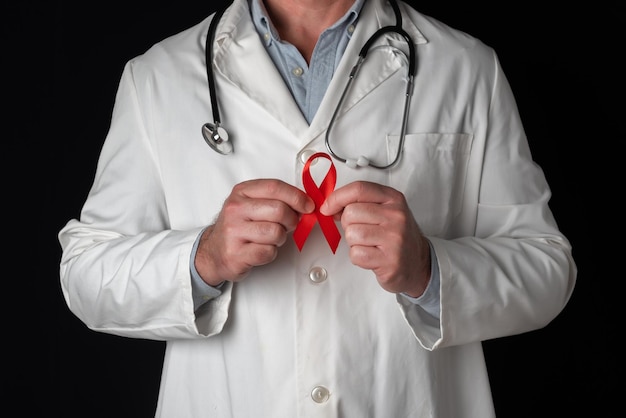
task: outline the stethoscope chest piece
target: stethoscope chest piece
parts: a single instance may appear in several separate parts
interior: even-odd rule
[[[226,155],[232,153],[233,149],[232,143],[229,140],[227,131],[218,124],[206,123],[202,126],[202,134],[206,142],[212,149],[221,154]]]

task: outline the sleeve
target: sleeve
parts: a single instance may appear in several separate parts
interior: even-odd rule
[[[58,236],[62,249],[60,265],[60,278],[63,295],[70,310],[92,330],[130,337],[163,340],[178,338],[200,338],[220,332],[226,320],[231,288],[224,285],[219,296],[204,304],[201,315],[197,316],[194,310],[189,262],[193,244],[201,229],[172,230],[169,223],[166,199],[161,182],[158,156],[149,133],[149,108],[142,107],[131,61],[125,67],[118,90],[110,128],[101,151],[94,181],[78,220],[73,218],[61,230]],[[149,103],[149,94],[144,92],[145,103]]]
[[[551,193],[541,168],[533,162],[527,140],[512,92],[494,52],[491,59],[492,69],[479,74],[480,82],[488,85],[486,99],[477,96],[475,84],[474,101],[467,104],[473,115],[482,115],[474,122],[474,136],[464,200],[465,212],[475,219],[474,230],[449,239],[442,237],[429,237],[437,258],[440,275],[440,296],[441,314],[439,322],[418,305],[401,300],[401,308],[408,323],[422,346],[429,350],[476,342],[518,334],[542,328],[552,321],[563,309],[573,292],[577,272],[570,243],[560,231],[549,207]],[[469,194],[474,190],[476,198]]]
[[[202,232],[202,230],[198,235],[194,243],[190,257],[189,264],[191,275],[192,295],[194,306],[194,311],[197,311],[202,305],[215,298],[221,295],[221,290],[219,289],[223,286],[224,282],[215,287],[209,285],[202,279],[195,266],[195,260]]]

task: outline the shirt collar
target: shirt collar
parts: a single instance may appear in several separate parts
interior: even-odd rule
[[[273,41],[280,42],[280,37],[270,18],[265,7],[263,0],[249,0],[252,19],[259,34],[268,47]],[[355,0],[351,7],[342,18],[341,18],[330,27],[328,29],[333,29],[341,25],[345,25],[346,27],[355,26],[365,0]],[[348,36],[352,35],[352,31],[348,31]]]

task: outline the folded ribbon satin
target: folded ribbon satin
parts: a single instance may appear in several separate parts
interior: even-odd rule
[[[315,208],[314,212],[302,216],[293,234],[294,239],[300,252],[306,240],[317,220],[327,241],[334,254],[341,238],[341,236],[332,216],[325,216],[320,213],[319,209],[326,199],[334,189],[336,182],[336,169],[330,156],[324,152],[319,152],[312,155],[305,164],[302,175],[303,185],[306,192],[315,202]],[[312,162],[318,158],[327,158],[330,162],[330,168],[319,187],[316,184],[312,178],[309,170]]]

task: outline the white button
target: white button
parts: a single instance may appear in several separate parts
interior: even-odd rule
[[[317,386],[315,387],[314,387],[311,393],[311,398],[317,403],[321,403],[326,402],[329,398],[330,393],[328,389],[323,386]]]
[[[354,32],[355,28],[355,27],[352,23],[347,29],[348,33],[352,34]]]
[[[306,163],[311,156],[316,152],[315,150],[307,149],[305,150],[303,150],[300,154],[300,160],[303,164],[307,164]],[[312,162],[312,165],[316,163],[317,162],[316,160]]]
[[[304,71],[301,67],[297,67],[292,70],[293,75],[295,75],[297,77],[303,76],[302,75]]]
[[[327,279],[328,275],[326,270],[324,268],[320,267],[314,267],[310,269],[309,273],[309,277],[311,281],[315,283],[319,283],[323,282]]]
[[[269,41],[271,36],[269,32],[265,32],[267,33],[264,33],[264,39],[265,41]]]

